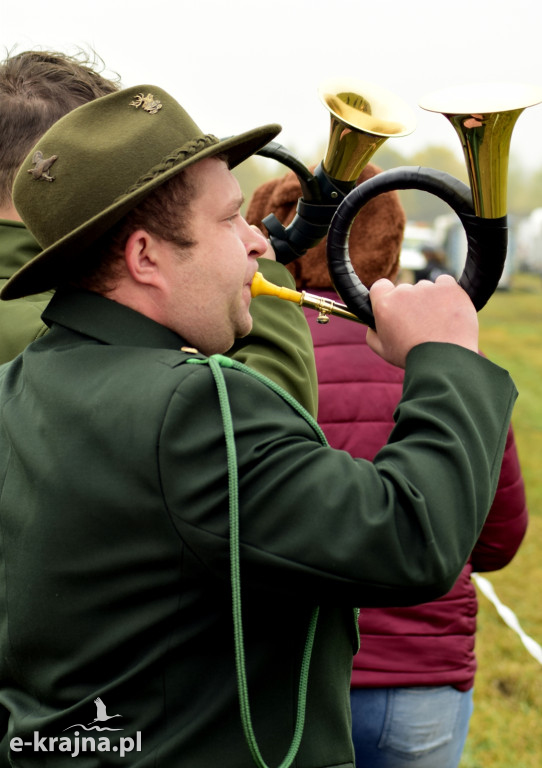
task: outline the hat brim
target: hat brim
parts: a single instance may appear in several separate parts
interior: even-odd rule
[[[42,251],[14,274],[3,287],[0,293],[1,300],[10,300],[47,291],[55,288],[69,275],[69,265],[73,259],[73,251],[86,249],[150,194],[155,189],[187,167],[196,163],[203,159],[219,155],[226,155],[230,169],[234,167],[259,151],[281,131],[281,125],[269,124],[238,135],[226,138],[171,166],[165,171],[123,197]]]

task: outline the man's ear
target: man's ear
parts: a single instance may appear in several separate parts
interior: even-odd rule
[[[160,266],[161,262],[160,257],[160,247],[161,241],[146,230],[140,229],[133,232],[129,237],[125,246],[125,261],[129,274],[136,283],[155,286],[159,284],[161,276]]]

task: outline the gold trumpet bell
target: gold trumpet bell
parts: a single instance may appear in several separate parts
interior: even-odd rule
[[[407,104],[394,94],[373,84],[353,78],[327,79],[319,86],[319,97],[331,114],[330,135],[326,155],[323,161],[323,168],[330,178],[351,182],[357,179],[361,171],[382,143],[388,138],[406,136],[413,132],[416,126],[416,121],[413,112]]]
[[[542,87],[522,84],[473,84],[445,89],[427,95],[418,103],[423,109],[443,114],[453,126],[460,139],[468,172],[475,214],[483,218],[499,218],[505,216],[507,211],[507,185],[509,150],[512,131],[519,115],[526,108],[542,102]]]

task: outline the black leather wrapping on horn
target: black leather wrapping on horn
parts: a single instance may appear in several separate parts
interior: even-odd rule
[[[496,219],[484,219],[475,215],[472,202],[472,195],[468,186],[445,172],[427,168],[406,166],[383,172],[354,188],[341,202],[331,222],[327,240],[327,256],[329,272],[336,290],[350,311],[371,328],[376,328],[368,290],[357,277],[350,260],[348,248],[349,232],[355,217],[364,205],[379,194],[393,190],[416,189],[436,195],[450,206],[458,216],[466,232],[468,245],[465,268],[458,282],[468,294],[477,310],[481,309],[496,289],[504,267],[507,249],[507,231],[506,216]]]

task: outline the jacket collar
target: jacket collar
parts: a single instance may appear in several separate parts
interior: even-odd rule
[[[95,339],[103,343],[114,345],[160,348],[179,350],[188,343],[173,331],[142,314],[126,306],[93,292],[67,289],[58,290],[42,314],[42,318],[47,325],[52,326],[57,324]]]

